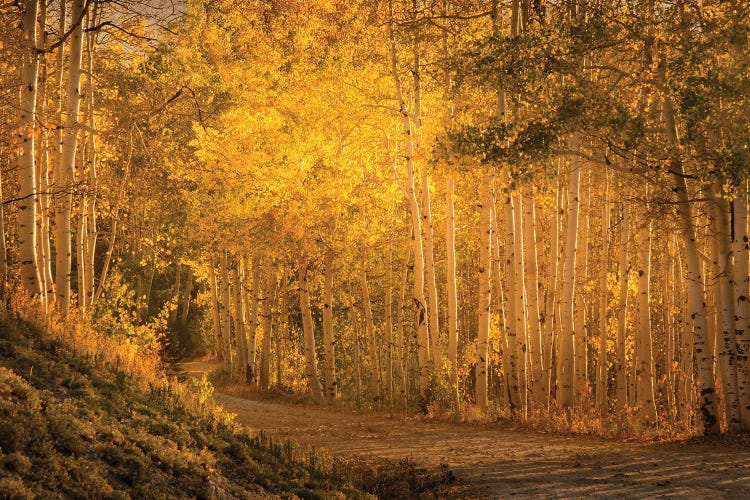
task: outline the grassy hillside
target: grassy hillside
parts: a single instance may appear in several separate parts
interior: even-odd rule
[[[245,498],[249,497],[366,498],[370,492],[385,497],[412,497],[431,492],[440,479],[406,464],[372,464],[326,460],[300,452],[288,444],[278,445],[263,437],[255,437],[231,423],[231,418],[210,402],[211,386],[205,383],[192,390],[182,384],[166,380],[152,368],[142,368],[153,361],[145,351],[140,362],[136,356],[128,361],[111,339],[98,339],[91,333],[64,334],[71,324],[42,328],[33,321],[0,311],[0,496],[8,498],[58,497],[103,498]]]

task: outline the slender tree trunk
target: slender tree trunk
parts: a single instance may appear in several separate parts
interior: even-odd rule
[[[84,256],[84,262],[86,269],[85,292],[85,302],[88,307],[93,303],[94,295],[94,270],[97,240],[98,236],[96,203],[98,198],[98,173],[96,137],[95,133],[96,123],[94,109],[95,98],[94,91],[94,66],[93,61],[96,32],[92,31],[87,34],[87,71],[89,84],[87,104],[87,119],[89,130],[87,135],[88,141],[87,149],[88,157],[87,188],[86,192],[88,214],[87,212],[86,252]],[[96,3],[94,12],[87,13],[87,26],[92,27],[95,22]]]
[[[500,241],[495,201],[493,200],[491,212],[494,268],[492,273],[496,294],[499,313],[502,351],[501,366],[503,377],[503,384],[498,402],[502,408],[514,411],[521,407],[520,395],[517,391],[518,387],[517,380],[517,372],[511,362],[515,357],[515,346],[509,340],[507,333],[509,331],[508,322],[507,306],[506,302],[507,296],[503,288],[503,265],[499,239]]]
[[[231,358],[226,350],[227,344],[223,337],[229,333],[223,331],[223,327],[221,311],[219,286],[217,280],[215,265],[209,262],[211,285],[211,298],[213,326],[217,344],[217,355],[222,359],[222,367],[224,372],[229,372],[231,368]]]
[[[607,357],[609,293],[608,286],[609,254],[609,209],[608,199],[609,195],[607,170],[604,169],[604,197],[602,207],[602,232],[601,237],[602,241],[599,276],[599,332],[598,371],[596,395],[599,412],[604,417],[608,414],[608,362]]]
[[[584,408],[584,401],[588,399],[590,392],[588,381],[588,354],[587,301],[586,291],[588,284],[588,249],[590,218],[591,190],[591,168],[585,168],[585,208],[582,219],[579,214],[579,230],[576,259],[576,280],[574,296],[574,327],[575,345],[574,349],[575,355],[575,400]]]
[[[231,288],[229,274],[227,252],[223,250],[220,261],[221,272],[220,291],[220,298],[222,322],[222,328],[225,354],[229,360],[229,368],[228,373],[234,373],[237,361],[236,350],[233,349],[231,322],[232,324],[231,303]],[[238,332],[234,331],[235,337]]]
[[[627,202],[623,201],[621,205],[622,214],[620,232],[619,255],[619,269],[618,273],[619,291],[618,327],[616,349],[616,394],[617,408],[623,412],[628,403],[627,390],[627,382],[626,339],[627,333],[626,326],[628,303],[629,271],[628,262],[628,247],[630,219],[629,214],[629,208]],[[625,197],[629,196],[625,191]]]
[[[434,236],[431,212],[428,175],[424,174],[422,178],[422,212],[425,241],[425,258],[426,284],[428,292],[429,306],[429,329],[431,337],[430,344],[433,364],[436,375],[439,381],[443,375],[443,345],[440,335],[438,301],[438,292],[436,282],[436,275],[434,253]]]
[[[518,289],[517,275],[515,271],[515,263],[518,257],[515,251],[515,225],[516,210],[514,210],[514,199],[509,193],[504,201],[505,230],[505,261],[508,300],[507,329],[506,335],[508,356],[508,368],[510,372],[509,387],[509,400],[512,413],[522,411],[523,399],[521,377],[523,372],[521,368],[525,358],[523,350],[518,348],[523,338],[523,334],[519,334],[518,329],[519,325],[518,316],[523,314],[519,307],[516,298],[520,296]]]
[[[71,291],[71,282],[72,236],[71,226],[74,172],[76,158],[81,96],[81,68],[83,49],[83,16],[84,0],[74,0],[72,3],[71,18],[74,23],[70,38],[70,63],[67,84],[65,114],[62,136],[62,149],[55,181],[57,191],[55,220],[56,226],[56,291],[58,295],[58,307],[63,315],[67,315],[70,309]]]
[[[273,265],[268,265],[264,293],[262,312],[263,349],[260,373],[260,388],[267,391],[270,387],[270,377],[271,351],[273,328],[273,305],[276,286],[276,273]]]
[[[385,383],[389,405],[392,406],[394,394],[393,379],[393,352],[394,348],[392,311],[393,295],[393,252],[390,243],[387,252],[386,267],[386,287],[384,301],[385,327],[384,335],[387,347],[386,354],[386,360]]]
[[[705,434],[715,434],[720,432],[715,404],[715,391],[712,370],[712,354],[706,350],[707,325],[703,289],[703,277],[701,273],[691,203],[689,199],[683,165],[679,151],[679,141],[672,101],[666,90],[665,81],[666,62],[661,60],[657,80],[663,94],[662,108],[668,140],[672,148],[670,169],[675,185],[674,189],[678,200],[678,214],[684,240],[687,265],[690,298],[689,303],[690,307],[689,314],[693,322],[693,337],[701,399],[700,408]]]
[[[651,250],[651,223],[648,219],[639,229],[638,236],[638,276],[637,285],[638,291],[636,303],[636,315],[637,327],[635,333],[636,342],[635,359],[636,402],[640,405],[639,420],[644,421],[649,425],[654,425],[657,418],[654,385],[654,376],[650,305],[651,301],[650,288]]]
[[[457,312],[456,256],[455,239],[455,214],[453,198],[454,194],[454,178],[448,178],[446,188],[446,237],[447,245],[446,249],[447,287],[448,300],[447,305],[448,351],[448,357],[451,368],[449,385],[455,407],[459,408],[460,400],[458,388],[458,335]]]
[[[416,329],[419,371],[419,381],[420,393],[424,397],[428,388],[430,380],[428,361],[429,361],[429,333],[426,314],[424,255],[422,246],[420,213],[415,190],[415,183],[414,136],[410,114],[405,101],[400,78],[398,72],[398,64],[392,0],[390,4],[390,12],[389,33],[391,45],[391,71],[395,82],[397,99],[404,132],[404,144],[407,172],[407,183],[406,196],[410,208],[412,228],[412,250],[414,257],[414,287],[413,302],[416,309],[417,325]]]
[[[371,398],[375,401],[379,399],[380,395],[380,370],[376,336],[367,278],[366,265],[366,256],[364,251],[361,258],[360,275],[360,283],[363,300],[363,306],[365,317],[365,328],[370,360],[370,384]]]
[[[478,326],[475,367],[475,395],[476,405],[481,408],[488,408],[488,371],[489,349],[490,312],[491,298],[491,272],[492,228],[491,209],[493,201],[493,182],[491,174],[485,174],[482,179],[482,190],[479,201],[480,215],[479,224],[480,246],[480,255],[478,271]]]
[[[318,376],[317,363],[317,358],[313,322],[310,305],[309,292],[307,277],[307,262],[300,258],[298,275],[299,283],[299,293],[300,307],[302,316],[304,340],[305,348],[304,348],[307,378],[313,400],[318,403],[322,402],[324,398],[323,388]]]
[[[326,387],[326,395],[330,398],[335,399],[337,395],[337,385],[335,365],[335,346],[334,331],[333,308],[333,288],[334,256],[333,251],[329,250],[326,254],[324,271],[323,337],[324,359],[324,376]]]
[[[248,349],[247,376],[248,383],[255,383],[258,377],[257,368],[257,333],[259,325],[259,302],[261,279],[260,265],[257,259],[252,259],[252,273],[253,277],[252,290],[250,293],[246,293],[245,300],[246,307],[250,312],[248,338]]]
[[[531,368],[531,384],[532,404],[535,409],[543,407],[545,396],[548,390],[545,383],[546,377],[543,370],[544,366],[543,360],[541,323],[539,303],[539,283],[536,243],[536,217],[532,191],[528,189],[524,192],[523,209],[523,232],[525,255],[525,273],[528,325],[528,355]]]
[[[42,292],[36,249],[37,240],[36,229],[36,219],[37,195],[35,149],[37,92],[39,55],[36,49],[37,39],[37,18],[39,7],[39,0],[25,0],[22,4],[23,11],[20,25],[23,50],[21,78],[18,139],[21,145],[21,153],[18,157],[18,182],[19,186],[18,197],[21,200],[18,205],[17,226],[18,249],[21,268],[21,279],[24,289],[34,296],[39,296]]]
[[[239,258],[231,262],[231,280],[233,284],[232,290],[234,329],[237,340],[237,371],[242,382],[247,384],[251,381],[247,379],[248,356],[248,344],[245,326],[246,323],[245,318],[246,310],[243,306],[242,293],[242,277],[240,271],[240,261]]]
[[[410,250],[411,246],[406,249],[405,257],[405,261],[400,282],[396,308],[397,310],[396,314],[397,318],[396,322],[397,354],[397,363],[400,380],[400,392],[406,409],[408,397],[408,354],[406,337],[404,333],[404,314],[403,314],[408,278]]]
[[[187,266],[187,274],[186,283],[183,292],[181,303],[182,310],[181,311],[181,316],[180,318],[183,325],[186,325],[189,317],[191,299],[193,283],[193,272],[191,266]]]
[[[561,364],[560,377],[558,381],[558,404],[565,409],[573,407],[575,399],[575,364],[574,297],[576,270],[576,262],[578,229],[579,195],[581,165],[580,159],[574,155],[571,159],[571,170],[569,174],[568,189],[566,240],[564,249],[565,255],[563,271],[561,306],[561,326],[559,342],[560,343],[558,363]],[[578,133],[574,133],[571,143],[573,152],[579,151],[580,143],[580,137]]]

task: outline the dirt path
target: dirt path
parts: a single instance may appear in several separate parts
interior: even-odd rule
[[[718,445],[646,445],[610,442],[584,437],[558,437],[495,427],[365,416],[350,411],[297,404],[250,400],[217,393],[216,400],[228,410],[237,414],[237,421],[251,428],[261,430],[275,437],[289,438],[299,443],[326,449],[332,454],[374,456],[394,459],[409,458],[428,467],[446,463],[465,486],[469,496],[485,498],[514,496],[575,497],[585,496],[643,498],[750,498],[750,449],[734,446],[722,448]],[[198,375],[217,366],[201,362],[183,364],[189,375]]]

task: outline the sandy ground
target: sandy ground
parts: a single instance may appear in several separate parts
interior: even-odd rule
[[[605,441],[586,437],[545,435],[496,427],[364,415],[351,411],[311,405],[244,399],[216,392],[215,399],[227,410],[236,414],[238,422],[252,429],[261,430],[274,437],[288,438],[300,444],[324,449],[334,455],[357,455],[395,459],[408,458],[419,464],[430,467],[447,464],[462,484],[455,496],[475,498],[536,497],[570,498],[589,496],[600,498],[750,498],[750,449],[738,446],[669,444],[648,445]],[[193,362],[182,365],[189,375],[196,376],[219,366],[204,362]]]

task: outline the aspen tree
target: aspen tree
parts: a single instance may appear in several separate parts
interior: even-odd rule
[[[494,272],[492,272],[495,281],[494,285],[498,298],[501,333],[502,337],[502,370],[504,381],[503,393],[500,402],[506,404],[510,411],[514,412],[521,408],[521,400],[519,392],[518,375],[515,364],[516,360],[515,346],[509,339],[507,332],[511,331],[508,325],[508,318],[510,314],[506,312],[506,295],[503,288],[503,264],[499,241],[500,237],[495,203],[493,199],[491,218],[492,224]],[[514,273],[507,273],[509,282],[512,278]],[[513,305],[507,305],[508,311]]]
[[[324,359],[324,373],[326,396],[335,399],[337,395],[337,386],[335,364],[335,348],[333,312],[333,287],[334,261],[335,257],[332,249],[326,251],[324,266],[323,295],[323,337]]]
[[[504,204],[505,228],[505,259],[508,305],[506,325],[507,329],[506,333],[508,358],[508,368],[511,376],[509,382],[509,399],[511,410],[515,412],[522,411],[524,398],[523,398],[521,377],[523,372],[521,366],[525,361],[524,353],[519,347],[519,336],[517,316],[523,313],[518,310],[517,291],[517,274],[515,270],[515,260],[516,260],[514,239],[515,231],[515,212],[513,208],[513,197],[507,193]]]
[[[229,361],[229,366],[228,373],[233,374],[237,368],[236,352],[233,348],[233,338],[231,324],[232,324],[231,303],[231,286],[229,278],[229,274],[227,252],[224,250],[221,255],[220,262],[220,268],[221,274],[219,290],[219,299],[222,324],[222,337],[224,344],[224,349],[225,355]],[[236,339],[237,331],[233,333]]]
[[[360,273],[360,284],[362,293],[366,336],[369,348],[370,366],[370,384],[371,396],[373,400],[377,400],[380,396],[380,370],[376,336],[371,303],[370,298],[366,266],[366,255],[363,251],[361,258]]]
[[[70,309],[71,293],[71,274],[72,242],[71,221],[72,213],[74,173],[76,158],[81,96],[81,70],[83,50],[83,34],[84,0],[73,0],[71,9],[72,29],[70,40],[70,57],[66,93],[65,118],[63,126],[61,155],[55,177],[55,183],[57,192],[55,220],[56,230],[55,244],[57,253],[56,260],[56,274],[55,278],[58,307],[63,315],[67,315]]]
[[[748,268],[749,249],[748,242],[748,184],[746,179],[735,186],[736,194],[732,202],[734,224],[732,233],[733,237],[732,246],[734,260],[733,275],[734,294],[736,311],[735,333],[737,342],[737,360],[738,392],[741,409],[742,424],[745,429],[750,428],[750,364],[749,360],[750,350],[750,292],[748,288],[750,281],[750,272]]]
[[[630,219],[629,214],[629,207],[627,201],[623,200],[620,205],[622,214],[620,222],[619,263],[618,271],[619,293],[618,322],[616,348],[616,354],[615,375],[617,408],[622,411],[628,406],[627,387],[626,340],[627,333],[626,326],[628,303],[629,271],[628,262],[628,248]]]
[[[306,371],[310,392],[315,402],[319,403],[323,401],[324,397],[323,388],[318,377],[315,340],[313,326],[313,320],[311,311],[307,276],[308,272],[307,267],[307,262],[301,257],[298,261],[299,298],[303,324],[304,348]]]
[[[482,189],[479,202],[480,214],[479,224],[480,246],[480,253],[478,269],[478,326],[475,367],[475,399],[477,407],[484,408],[488,407],[488,370],[491,288],[491,268],[492,231],[491,208],[493,202],[492,183],[492,174],[485,174],[482,178]]]
[[[455,215],[454,202],[454,179],[450,176],[446,182],[446,249],[447,297],[447,320],[448,346],[448,358],[451,368],[449,385],[455,407],[458,408],[460,401],[458,386],[458,332],[457,315],[458,309],[457,294],[456,271]]]
[[[398,71],[397,46],[394,25],[393,1],[389,0],[389,19],[390,59],[391,71],[395,84],[397,101],[399,106],[404,136],[404,152],[406,160],[407,176],[406,196],[410,209],[412,229],[412,250],[414,258],[414,285],[413,302],[416,308],[417,328],[416,326],[419,373],[419,381],[420,393],[424,396],[429,385],[429,333],[426,314],[424,254],[422,245],[420,212],[415,189],[415,165],[414,136],[411,117],[405,100],[400,77]]]
[[[636,314],[635,349],[635,373],[636,397],[633,401],[641,406],[640,418],[650,424],[656,424],[656,407],[654,387],[654,377],[650,303],[651,299],[650,290],[651,262],[651,223],[649,219],[641,222],[637,237],[638,243],[637,271],[638,275],[637,286]]]
[[[574,301],[578,228],[579,198],[581,163],[576,154],[580,146],[580,133],[574,133],[571,142],[571,148],[574,153],[571,157],[568,185],[566,237],[564,250],[565,258],[563,266],[562,291],[560,304],[561,314],[558,360],[560,364],[557,399],[560,406],[564,408],[572,408],[575,400],[575,360]]]
[[[597,399],[597,406],[601,415],[604,416],[608,414],[608,367],[607,352],[608,330],[607,326],[608,322],[609,298],[608,283],[609,257],[609,186],[607,169],[604,168],[604,188],[601,218],[601,241],[599,280],[599,345],[597,365],[598,367],[596,395]]]
[[[674,187],[678,202],[677,209],[684,242],[690,298],[688,302],[690,308],[688,312],[693,324],[693,337],[700,392],[700,410],[705,434],[716,434],[720,432],[715,404],[715,391],[712,372],[712,355],[707,348],[707,326],[702,276],[698,253],[691,203],[689,199],[683,164],[679,151],[680,143],[676,125],[673,103],[665,85],[666,77],[666,61],[662,59],[657,70],[657,83],[662,96],[662,111],[667,138],[671,147],[670,164]]]
[[[37,49],[37,17],[39,9],[39,0],[24,0],[22,4],[22,16],[20,25],[23,48],[21,71],[20,101],[18,129],[18,139],[21,146],[21,152],[18,156],[18,182],[19,186],[18,197],[20,201],[18,205],[17,228],[18,247],[22,285],[31,294],[38,297],[42,292],[36,248],[37,241],[36,232],[36,221],[37,195],[35,149],[37,96],[37,88],[39,57]]]
[[[588,385],[588,341],[586,288],[588,284],[588,248],[590,221],[591,189],[591,169],[587,167],[584,171],[585,175],[584,181],[585,185],[585,210],[583,210],[583,222],[579,214],[579,231],[576,258],[576,277],[574,299],[575,374],[575,396],[577,402],[582,403],[589,395],[590,391]]]
[[[518,372],[523,416],[526,416],[529,406],[528,398],[531,374],[528,368],[530,364],[528,331],[527,333],[526,295],[524,272],[524,264],[523,223],[522,196],[516,193],[513,197],[513,243],[514,247],[513,256],[513,267],[515,287],[515,294],[510,298],[515,302],[514,307],[516,313],[515,320],[516,342],[518,357]]]
[[[227,344],[224,340],[224,335],[228,335],[228,332],[223,332],[223,326],[220,305],[220,294],[214,263],[209,263],[209,271],[211,283],[211,306],[214,331],[217,344],[217,353],[222,361],[222,368],[224,372],[229,372],[231,368],[231,358],[229,354],[226,350]]]
[[[249,311],[248,352],[247,365],[247,373],[246,377],[249,383],[255,383],[257,379],[257,332],[259,324],[259,299],[261,287],[261,269],[258,259],[252,259],[252,290],[248,292],[245,298],[245,303],[246,307]]]
[[[536,218],[533,192],[527,188],[523,195],[523,239],[526,258],[524,258],[528,324],[528,355],[531,368],[531,392],[534,409],[542,407],[548,390],[545,381],[546,377],[544,370],[542,343],[542,337],[539,301],[539,274],[537,262],[536,229]]]
[[[262,320],[263,344],[263,349],[260,372],[260,388],[267,391],[270,387],[270,378],[271,350],[273,330],[273,305],[276,286],[276,273],[273,265],[269,264],[267,268],[261,316]]]
[[[722,376],[725,410],[730,431],[739,431],[742,426],[742,418],[739,399],[736,354],[735,319],[735,299],[731,281],[732,273],[731,262],[729,214],[729,205],[720,190],[722,186],[718,183],[706,192],[713,198],[709,203],[713,214],[716,231],[712,236],[716,243],[718,262],[718,285],[721,307],[719,311],[721,338],[717,338],[717,346],[719,350],[719,361],[722,366]]]
[[[387,250],[386,267],[386,285],[384,301],[384,313],[385,317],[384,336],[387,348],[386,353],[385,384],[389,406],[393,404],[394,391],[393,382],[393,366],[394,362],[393,357],[394,346],[393,329],[393,304],[393,250],[390,243]]]
[[[98,235],[97,222],[98,176],[98,164],[96,136],[95,102],[94,87],[94,51],[96,32],[91,30],[86,37],[86,52],[88,88],[87,103],[87,123],[88,127],[87,140],[88,163],[86,199],[87,209],[85,243],[86,252],[83,260],[86,268],[84,294],[86,306],[90,306],[93,302],[94,293],[95,273],[94,267]],[[86,15],[88,28],[94,28],[98,3],[94,3],[94,11],[88,11]]]
[[[249,382],[247,377],[248,371],[248,347],[247,336],[245,328],[246,321],[245,319],[246,311],[243,305],[242,294],[242,277],[240,271],[240,259],[233,259],[231,266],[231,272],[233,311],[234,311],[233,318],[235,335],[237,340],[237,370],[241,381],[245,383]]]
[[[443,353],[442,342],[440,338],[438,301],[438,293],[436,279],[434,252],[434,239],[429,190],[429,178],[426,174],[422,176],[422,209],[425,249],[425,275],[429,301],[429,331],[431,336],[430,345],[433,367],[439,380],[442,376],[442,357]]]

